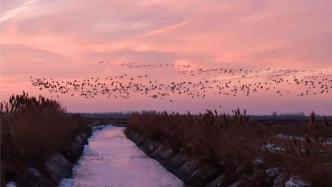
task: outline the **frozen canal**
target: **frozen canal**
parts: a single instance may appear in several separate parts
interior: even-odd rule
[[[131,141],[124,135],[124,128],[120,127],[107,126],[103,128],[103,130],[96,131],[93,136],[89,139],[89,143],[85,148],[82,156],[78,163],[74,168],[73,179],[63,179],[60,185],[62,187],[69,187],[73,186],[82,187],[162,187],[178,187],[183,186],[183,182],[173,175],[164,168],[156,161],[148,157]]]

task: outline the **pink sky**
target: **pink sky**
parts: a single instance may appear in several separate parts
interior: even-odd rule
[[[88,1],[70,0],[2,0],[0,18],[0,47],[1,51],[0,90],[0,100],[6,99],[11,94],[25,90],[33,94],[49,95],[32,87],[28,76],[43,77],[55,77],[59,79],[71,79],[88,77],[94,75],[100,76],[119,73],[116,64],[95,65],[99,60],[134,62],[138,64],[169,63],[185,63],[194,66],[207,66],[211,64],[225,64],[235,67],[259,68],[266,67],[299,68],[332,70],[332,0],[222,0],[193,0],[189,1],[161,0],[108,0]],[[225,112],[238,107],[245,108],[251,113],[271,113],[275,110],[281,112],[316,111],[323,114],[332,114],[332,94],[301,98],[289,97],[276,97],[272,95],[258,95],[249,97],[211,97],[204,100],[189,100],[180,97],[173,103],[161,100],[154,100],[149,98],[111,99],[101,96],[92,100],[64,96],[59,99],[71,111],[97,112],[106,111],[127,111],[147,109],[185,111],[190,110],[196,112],[222,105]],[[167,74],[156,74],[156,78],[161,80],[168,79]]]

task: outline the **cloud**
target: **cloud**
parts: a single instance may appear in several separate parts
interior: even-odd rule
[[[45,1],[31,0],[26,2],[14,3],[5,0],[6,8],[1,16],[2,24],[0,31],[4,38],[3,43],[22,45],[52,51],[69,57],[73,59],[80,60],[83,53],[89,51],[104,52],[128,50],[141,51],[152,51],[186,56],[197,54],[201,56],[208,56],[211,63],[222,62],[235,62],[250,66],[257,64],[261,61],[267,61],[272,64],[285,63],[296,58],[299,64],[318,64],[327,65],[331,58],[327,51],[331,42],[332,26],[327,18],[332,15],[331,2],[326,0],[309,1],[305,0],[300,3],[293,0],[271,0],[267,1],[253,0],[236,2],[228,0],[222,2],[213,0],[203,1],[196,0],[192,2],[169,0],[146,0],[138,1],[128,0],[100,1],[96,2],[90,1],[81,4],[79,0],[69,1]],[[281,51],[278,55],[270,56],[275,60],[268,60],[269,56],[258,54],[275,50]],[[298,54],[293,55],[287,51],[293,51]]]
[[[34,8],[38,2],[40,0],[30,0],[26,2],[25,2],[18,6],[12,9],[2,12],[0,18],[0,23],[12,18],[19,15],[27,13],[32,13]]]
[[[60,54],[45,50],[41,49],[36,49],[25,46],[19,45],[4,44],[0,44],[1,52],[2,52],[1,61],[2,66],[1,71],[1,78],[9,76],[32,75],[39,74],[41,75],[54,74],[54,69],[59,71],[59,67],[64,69],[64,66],[69,59],[64,56]],[[19,58],[16,57],[19,56]]]
[[[332,58],[331,54],[332,32],[332,25],[329,18],[332,17],[332,0],[326,0],[245,0],[241,1],[227,0],[194,0],[190,1],[168,0],[114,0],[110,1],[50,0],[1,0],[1,7],[0,20],[1,50],[6,52],[1,60],[1,65],[5,65],[6,77],[16,77],[22,74],[43,72],[63,77],[79,77],[86,74],[114,72],[111,68],[101,66],[95,67],[95,59],[122,59],[139,63],[161,63],[166,62],[189,63],[195,66],[203,66],[209,64],[227,64],[231,66],[252,67],[265,66],[281,66],[285,67],[294,66],[298,68],[307,67],[331,68]]]
[[[178,29],[188,24],[187,20],[182,22],[178,23],[167,26],[153,30],[143,35],[143,38],[149,37],[157,35],[168,32],[170,32],[170,31]]]

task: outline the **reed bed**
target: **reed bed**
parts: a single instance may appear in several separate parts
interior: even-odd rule
[[[239,109],[231,115],[223,114],[219,114],[215,111],[207,111],[206,113],[197,115],[187,114],[170,113],[165,112],[159,113],[135,113],[129,118],[127,132],[132,131],[139,133],[147,139],[160,142],[165,143],[171,146],[174,152],[183,152],[190,157],[201,162],[210,164],[224,171],[224,184],[230,184],[236,180],[249,181],[253,179],[250,176],[256,175],[255,181],[266,177],[266,169],[279,167],[285,177],[293,176],[297,176],[314,186],[329,186],[332,182],[332,171],[327,163],[332,161],[332,153],[331,148],[323,141],[326,137],[331,136],[331,128],[328,121],[321,123],[315,121],[313,113],[311,121],[303,132],[303,139],[297,139],[293,138],[285,139],[281,139],[277,137],[269,130],[268,126],[258,125],[254,122],[250,120],[245,111],[241,113]],[[266,145],[273,145],[276,149],[266,149]]]
[[[49,156],[65,147],[78,133],[88,129],[85,123],[78,115],[68,116],[66,113],[66,109],[58,102],[54,100],[48,99],[42,96],[36,97],[32,97],[24,92],[22,94],[11,96],[8,101],[0,102],[1,128],[1,178],[2,186],[6,180],[7,181],[12,179],[24,173],[28,165],[38,163],[44,160]]]

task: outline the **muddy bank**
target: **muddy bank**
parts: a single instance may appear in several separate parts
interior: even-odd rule
[[[16,186],[23,187],[34,187],[45,186],[52,187],[58,186],[61,179],[67,177],[72,177],[72,169],[74,165],[78,160],[82,154],[84,147],[84,145],[88,143],[87,140],[92,134],[92,128],[90,127],[83,132],[82,132],[77,135],[68,146],[62,149],[49,157],[43,162],[31,162],[28,166],[25,173],[18,177],[15,181]]]
[[[239,176],[237,180],[227,181],[225,179],[225,170],[223,167],[201,162],[192,158],[180,151],[174,151],[169,145],[151,140],[144,137],[144,136],[132,131],[127,130],[126,133],[127,137],[133,141],[139,148],[149,156],[158,161],[173,174],[185,182],[186,185],[193,187],[199,187],[203,186],[210,187],[216,187],[227,186],[231,187],[248,186],[252,186],[260,187],[258,186],[289,187],[308,187],[308,185],[294,179],[291,181],[288,180],[289,176],[286,176],[280,168],[273,168],[267,169],[263,162],[256,160],[254,171],[251,176]],[[231,175],[237,176],[237,172]],[[241,167],[236,170],[240,171]]]

